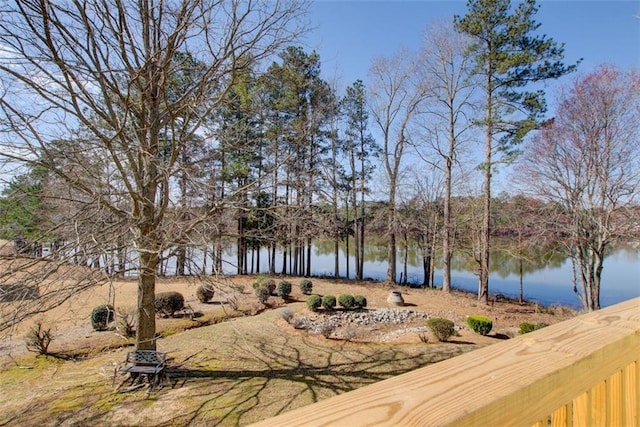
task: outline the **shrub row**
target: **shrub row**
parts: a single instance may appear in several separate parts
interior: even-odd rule
[[[347,310],[363,308],[367,307],[367,301],[365,297],[361,295],[354,296],[349,294],[342,294],[337,298],[333,295],[327,295],[321,296],[313,294],[306,301],[308,308],[312,311],[316,311],[321,307],[326,310],[333,310],[337,304]]]
[[[266,277],[267,276],[259,276],[254,282],[252,286],[253,286],[256,296],[260,302],[265,303],[269,297],[275,294],[283,299],[287,299],[290,297],[292,290],[292,283],[285,280],[279,282],[277,286],[274,280]],[[312,289],[312,282],[307,279],[303,279],[300,283],[300,289],[303,294],[310,294]]]

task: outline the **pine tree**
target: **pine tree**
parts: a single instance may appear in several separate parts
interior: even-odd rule
[[[472,38],[471,50],[475,57],[476,70],[482,77],[485,100],[485,116],[479,123],[485,130],[485,158],[482,168],[484,172],[484,198],[481,252],[477,258],[480,265],[478,300],[488,304],[488,292],[489,258],[491,227],[490,215],[491,203],[491,179],[496,163],[511,161],[517,154],[517,146],[529,132],[538,126],[546,110],[544,90],[526,90],[533,83],[558,78],[575,70],[577,64],[568,66],[563,63],[564,47],[546,36],[535,34],[541,25],[533,19],[539,8],[534,0],[527,0],[512,8],[510,0],[468,0],[468,13],[464,17],[454,16],[456,30]]]

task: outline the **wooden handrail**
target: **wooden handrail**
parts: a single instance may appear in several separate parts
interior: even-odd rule
[[[505,426],[548,426],[595,425],[640,426],[640,297],[601,310],[581,315],[566,321],[498,343],[300,408],[260,422],[254,426]]]

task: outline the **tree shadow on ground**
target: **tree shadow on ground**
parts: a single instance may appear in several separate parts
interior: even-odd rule
[[[249,340],[239,336],[232,344],[234,361],[222,360],[214,350],[204,349],[189,356],[169,369],[170,388],[189,388],[190,400],[201,402],[197,407],[172,419],[170,423],[187,424],[197,423],[232,424],[245,424],[277,415],[288,410],[355,389],[457,355],[474,347],[448,343],[423,347],[424,351],[418,351],[416,346],[367,345],[333,341],[330,345],[320,339],[308,338],[292,342],[288,336],[275,339],[258,338]],[[211,368],[222,364],[225,368],[221,369]]]
[[[77,383],[64,384],[55,383],[38,385],[41,389],[27,405],[43,409],[38,416],[21,411],[10,418],[12,423],[27,425],[65,422],[70,425],[140,424],[149,425],[243,425],[272,417],[281,413],[452,357],[478,347],[464,343],[414,344],[368,344],[326,339],[322,337],[282,329],[273,321],[275,314],[265,313],[266,319],[247,318],[186,332],[159,342],[159,349],[168,352],[168,378],[160,387],[149,392],[145,388],[115,393],[113,385],[113,357],[105,355],[102,369],[105,373],[102,379],[95,380],[96,366],[88,367],[81,363],[69,368],[79,379]],[[54,387],[61,391],[52,394]]]

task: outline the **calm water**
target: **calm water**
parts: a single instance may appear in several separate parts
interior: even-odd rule
[[[566,259],[559,264],[556,262],[523,275],[524,298],[531,301],[536,301],[544,305],[559,304],[580,308],[580,301],[573,291],[571,264],[570,260]],[[620,249],[610,254],[606,259],[604,265],[601,292],[601,306],[605,307],[629,299],[640,296],[640,250]],[[503,272],[490,274],[489,288],[491,294],[499,293],[516,298],[519,294],[519,274],[507,274]],[[478,281],[473,272],[455,268],[452,272],[452,286],[477,293]],[[334,254],[320,254],[316,249],[312,263],[312,271],[314,275],[333,275]],[[382,261],[364,261],[364,276],[377,280],[383,280],[386,276],[387,263]],[[413,283],[422,283],[422,266],[408,265],[408,282]],[[435,279],[436,286],[440,286],[442,282],[441,270],[436,270]],[[342,256],[340,268],[343,276],[346,269],[344,256]],[[353,277],[353,259],[350,271]],[[399,262],[398,270],[402,269]]]
[[[580,308],[580,301],[573,291],[571,264],[570,260],[556,257],[534,267],[528,266],[523,277],[524,299],[546,305],[558,304]],[[601,291],[601,306],[605,307],[629,299],[640,296],[640,249],[627,249],[615,250],[605,259]],[[501,270],[491,274],[489,284],[490,294],[500,293],[510,297],[517,298],[519,294],[519,275],[508,270],[516,271],[513,262],[508,266],[509,261],[492,261],[494,268]],[[334,276],[334,257],[330,248],[322,245],[314,246],[311,265],[313,276]],[[364,277],[376,280],[384,280],[386,276],[386,248],[380,247],[373,251],[368,251],[364,265]],[[452,271],[452,286],[477,293],[478,280],[474,273],[455,262],[459,266]],[[422,283],[422,268],[413,256],[413,265],[408,265],[408,283]],[[340,276],[346,278],[346,259],[342,251],[340,257]],[[268,272],[266,250],[262,252],[260,272]],[[436,286],[441,286],[442,280],[441,270],[436,269],[435,280]],[[350,279],[354,276],[354,258],[350,256]],[[276,272],[280,271],[283,259],[278,255],[276,263]],[[229,261],[225,269],[230,275],[236,272]],[[235,259],[232,249],[224,256],[230,261]],[[398,278],[402,267],[399,257],[398,268]]]

